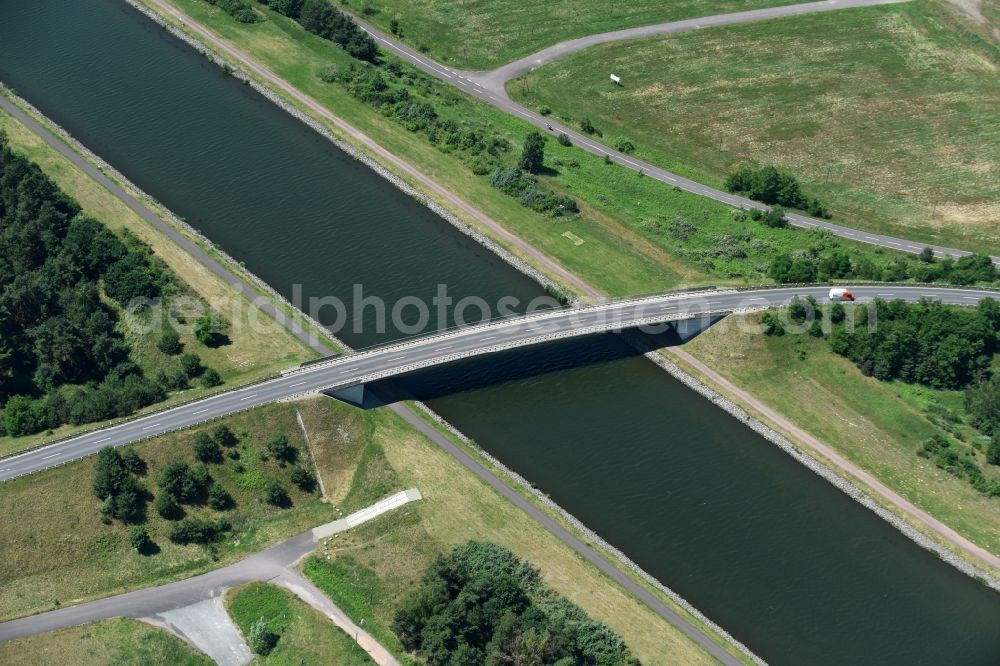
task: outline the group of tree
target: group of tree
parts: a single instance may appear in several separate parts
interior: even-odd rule
[[[991,479],[985,476],[982,469],[968,451],[961,451],[944,436],[939,433],[926,440],[918,451],[919,456],[929,459],[938,467],[949,473],[970,483],[974,489],[990,497],[1000,497],[1000,479]]]
[[[353,57],[360,60],[374,63],[378,61],[379,51],[375,40],[355,23],[352,18],[340,11],[327,0],[261,0],[275,11],[296,20],[304,29],[325,39],[335,42]]]
[[[996,282],[1000,277],[1000,273],[988,255],[974,254],[955,259],[949,257],[939,260],[923,261],[898,255],[881,263],[857,250],[851,253],[838,244],[819,249],[792,254],[780,253],[773,258],[768,268],[768,276],[777,282],[785,284],[822,282],[838,279],[859,279],[890,282],[916,281],[922,283],[937,282],[962,285]]]
[[[35,164],[10,150],[5,135],[0,131],[0,402],[5,403],[0,428],[7,435],[24,435],[67,423],[79,424],[124,415],[165,398],[164,389],[146,378],[129,357],[129,348],[117,324],[117,312],[102,301],[101,291],[123,308],[137,299],[155,299],[174,281],[170,273],[145,245],[127,232],[122,240],[96,220],[81,214],[79,205],[59,189]]]
[[[262,21],[261,15],[256,12],[249,3],[244,0],[204,0],[210,4],[217,6],[236,20],[241,23],[253,24]]]
[[[541,186],[535,178],[526,174],[516,167],[497,167],[490,176],[490,182],[493,187],[510,196],[517,198],[522,205],[538,212],[556,217],[575,214],[579,212],[576,201],[570,197],[557,194]]]
[[[877,298],[873,303],[860,306],[851,326],[844,322],[833,327],[830,338],[831,349],[852,360],[864,374],[883,380],[900,380],[942,389],[959,389],[987,377],[998,342],[1000,327],[1000,303],[992,299],[983,299],[976,308],[956,308],[926,298],[913,305],[900,300],[888,302]]]
[[[590,618],[578,607],[550,590],[541,582],[538,570],[503,547],[489,543],[470,542],[454,548],[450,554],[436,558],[424,575],[421,584],[404,599],[394,618],[393,629],[406,649],[417,654],[430,666],[504,664],[553,664],[596,665],[639,664],[620,637],[605,625]]]
[[[815,198],[809,198],[801,190],[800,184],[795,176],[787,172],[779,171],[775,166],[764,166],[757,169],[745,164],[728,176],[725,182],[725,188],[731,192],[743,194],[749,198],[770,205],[777,205],[802,210],[813,216],[829,219],[831,215],[825,206]]]
[[[104,522],[109,523],[114,519],[129,523],[138,523],[144,521],[146,514],[145,510],[148,492],[137,477],[144,474],[146,469],[145,463],[132,448],[126,449],[123,453],[114,448],[107,447],[100,450],[96,458],[95,471],[92,487],[95,494],[101,501],[101,515]]]

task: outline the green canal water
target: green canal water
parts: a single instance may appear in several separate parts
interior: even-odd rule
[[[436,410],[772,664],[1000,664],[1000,596],[941,562],[769,443],[634,353],[615,336],[599,336],[450,366],[406,378],[402,385],[427,399]],[[479,296],[494,304],[504,295],[526,302],[543,290],[394,187],[120,2],[109,0],[4,0],[0,5],[0,78],[96,152],[288,297],[297,283],[305,296],[337,295],[351,305],[356,284],[391,303],[403,295],[429,299],[443,283],[452,297]],[[398,331],[375,332],[366,318],[364,330],[340,332],[345,341],[360,347],[398,337]]]

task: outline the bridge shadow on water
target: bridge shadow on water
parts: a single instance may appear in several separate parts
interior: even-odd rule
[[[405,400],[429,401],[455,394],[499,384],[531,378],[584,366],[608,363],[644,354],[650,351],[680,344],[684,341],[672,327],[662,333],[648,334],[633,328],[622,333],[605,333],[578,337],[482,355],[412,372],[396,377],[328,392],[327,395],[365,409],[370,409]]]

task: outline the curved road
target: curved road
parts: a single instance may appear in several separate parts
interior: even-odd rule
[[[449,68],[415,51],[392,36],[382,32],[355,16],[355,20],[377,40],[381,46],[425,72],[501,110],[520,117],[543,130],[567,134],[575,145],[595,155],[608,157],[616,163],[670,185],[732,206],[766,210],[768,206],[744,197],[722,191],[689,179],[642,160],[623,154],[551,118],[543,116],[511,100],[504,86],[509,80],[559,58],[597,44],[704,28],[843,9],[904,2],[908,0],[823,0],[814,2],[724,14],[664,23],[592,35],[563,42],[488,72],[471,72]],[[842,238],[910,253],[917,253],[930,246],[936,256],[962,257],[973,253],[968,251],[913,241],[854,229],[797,213],[788,213],[787,217],[794,227],[825,229]],[[1000,257],[993,256],[993,264],[1000,266]]]
[[[725,290],[676,293],[538,313],[468,327],[340,356],[330,360],[287,371],[279,378],[221,393],[0,460],[0,482],[91,455],[105,446],[119,446],[190,426],[233,413],[305,394],[354,385],[483,354],[559,339],[675,320],[706,319],[712,314],[756,310],[785,304],[795,295],[810,295],[820,300],[827,297],[828,287],[814,286],[755,289],[744,291]],[[859,300],[900,298],[911,302],[927,296],[958,305],[973,305],[983,298],[996,298],[997,292],[958,288],[884,285],[855,288]]]

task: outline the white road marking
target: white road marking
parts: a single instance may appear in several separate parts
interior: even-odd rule
[[[60,453],[61,452],[57,452],[52,454],[45,456],[40,459],[45,460],[46,460],[54,457],[59,455]]]
[[[161,425],[159,424],[161,423],[157,423],[142,428],[143,431],[155,428]]]
[[[99,443],[110,440],[112,438],[109,436],[95,441],[95,443]]]
[[[289,386],[292,388],[302,385],[306,383],[305,381],[301,381],[303,382],[298,382]]]
[[[206,409],[199,410],[192,413],[192,415],[197,415],[208,411],[208,408],[204,408]]]
[[[244,401],[252,398],[256,396],[257,394],[256,393],[240,398],[240,401]]]

